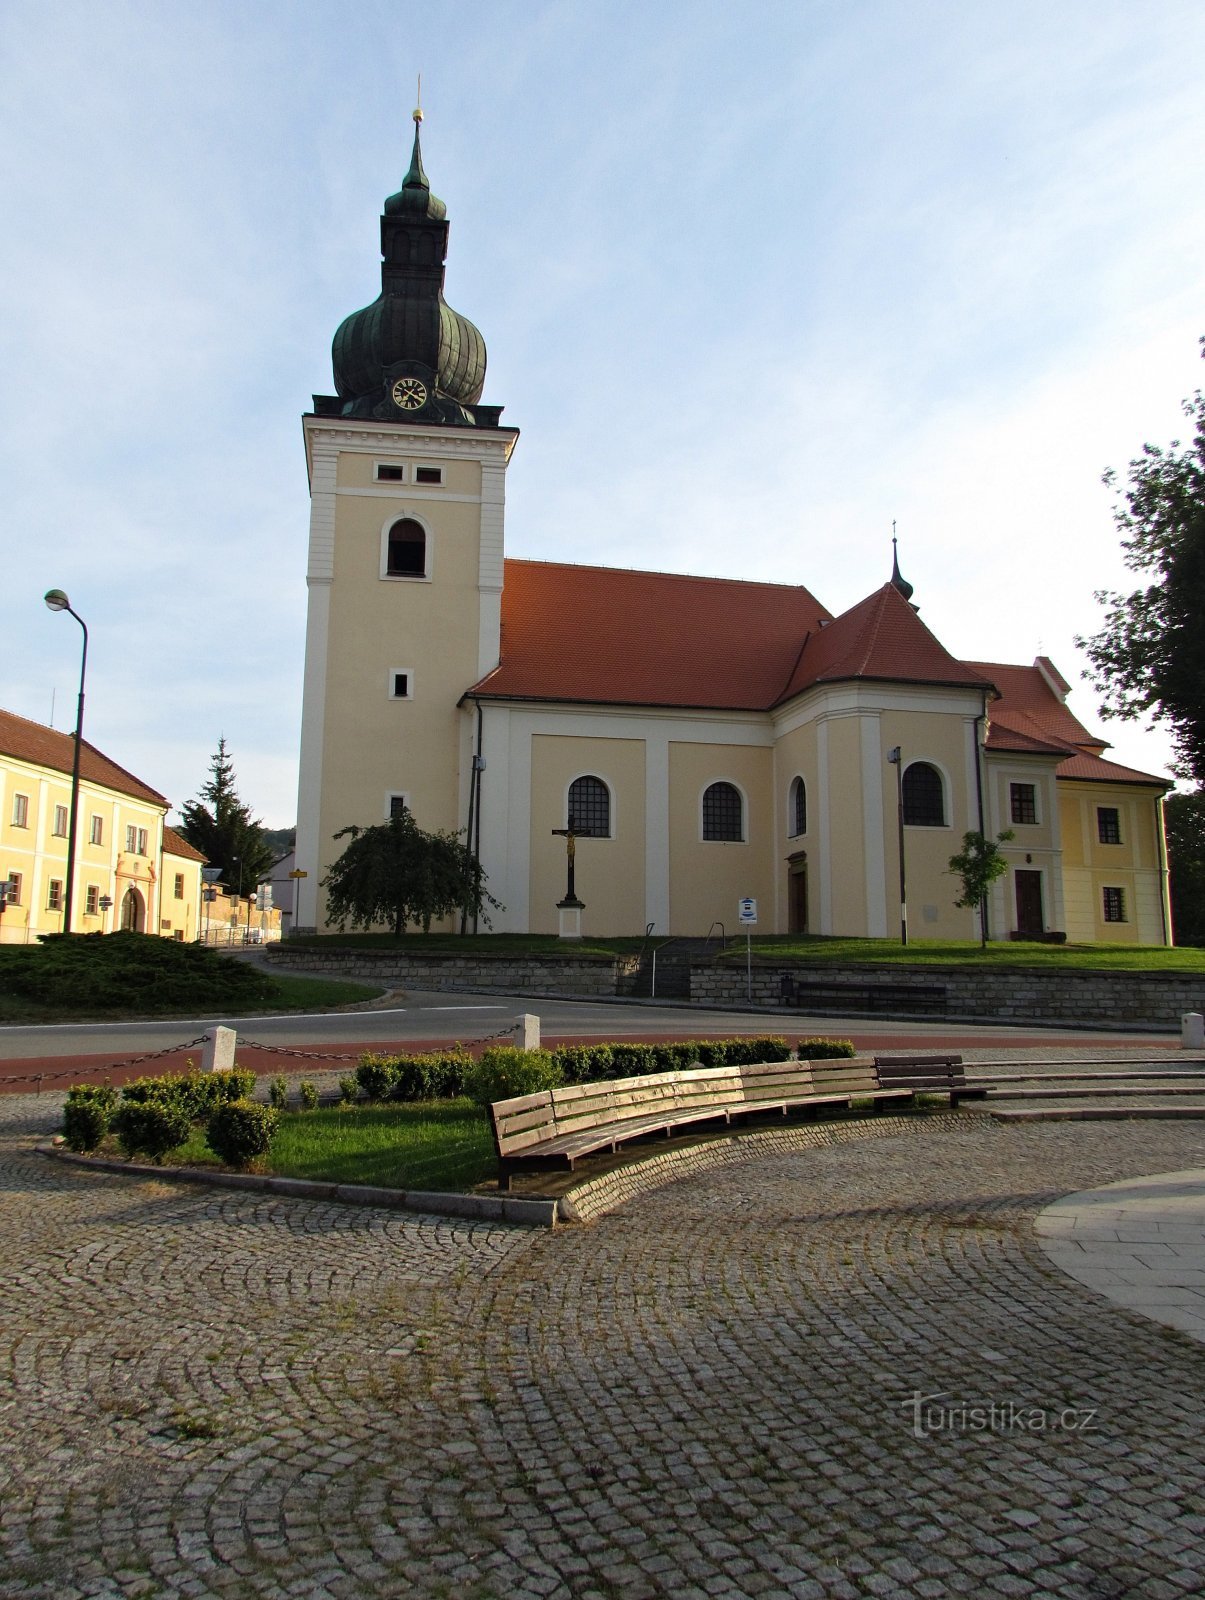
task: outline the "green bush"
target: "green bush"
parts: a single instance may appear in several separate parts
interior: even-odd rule
[[[67,1147],[78,1152],[90,1152],[97,1148],[108,1131],[110,1112],[102,1100],[95,1098],[71,1098],[70,1092],[63,1109],[62,1133]]]
[[[269,1085],[269,1101],[272,1107],[278,1110],[286,1109],[288,1102],[288,1085],[285,1076],[276,1076]]]
[[[365,1053],[361,1057],[356,1069],[356,1079],[365,1097],[370,1101],[385,1101],[391,1097],[395,1073],[393,1059],[376,1053]]]
[[[159,1012],[181,1009],[187,1016],[272,997],[275,983],[269,974],[205,947],[146,934],[119,932],[110,934],[45,935],[36,945],[3,947],[4,994],[48,1007],[61,1007],[68,997],[73,1011]]]
[[[561,1071],[552,1053],[546,1050],[524,1051],[515,1047],[497,1047],[486,1051],[467,1067],[464,1076],[464,1092],[480,1106],[487,1107],[493,1102],[556,1087],[562,1082]]]
[[[360,1085],[357,1076],[342,1076],[338,1081],[342,1104],[353,1105],[358,1102],[360,1091]]]
[[[119,1090],[113,1085],[107,1082],[100,1085],[73,1085],[68,1088],[66,1099],[68,1103],[81,1102],[92,1102],[100,1105],[107,1115],[111,1115],[119,1101]]]
[[[210,1148],[226,1165],[243,1169],[253,1160],[267,1153],[277,1130],[280,1115],[275,1108],[258,1104],[249,1100],[239,1100],[224,1104],[215,1111],[209,1121],[206,1132],[206,1141]]]
[[[464,1075],[472,1060],[468,1053],[458,1046],[450,1050],[399,1056],[392,1063],[394,1072],[391,1099],[410,1102],[421,1100],[458,1098],[464,1091]]]
[[[562,1046],[551,1052],[562,1074],[562,1083],[571,1084],[599,1081],[613,1076],[611,1046],[604,1044]]]
[[[706,1061],[707,1064],[738,1066],[786,1060],[790,1057],[790,1048],[784,1036],[769,1036],[741,1037],[720,1041],[713,1041],[705,1048],[718,1050],[723,1053],[714,1061]]]
[[[311,1111],[317,1109],[319,1104],[319,1093],[317,1087],[309,1080],[300,1082],[299,1089],[299,1096],[300,1106],[303,1111]]]
[[[632,1043],[612,1043],[611,1048],[612,1067],[611,1076],[615,1078],[623,1078],[650,1074],[658,1070],[654,1047],[646,1044]]]
[[[654,1066],[653,1070],[657,1073],[689,1070],[702,1060],[701,1052],[705,1047],[698,1041],[660,1042],[650,1047],[653,1053]]]
[[[127,1157],[143,1154],[160,1164],[168,1152],[185,1144],[191,1133],[192,1120],[179,1100],[152,1097],[144,1100],[124,1101],[110,1119],[110,1126]]]
[[[856,1051],[852,1041],[845,1039],[836,1039],[821,1037],[811,1037],[798,1040],[797,1052],[799,1060],[837,1059],[856,1056]]]
[[[231,1100],[245,1098],[254,1090],[256,1079],[253,1071],[236,1069],[205,1073],[194,1070],[183,1074],[136,1079],[122,1089],[122,1103],[139,1104],[155,1100],[177,1106],[193,1122],[205,1120],[221,1105]]]

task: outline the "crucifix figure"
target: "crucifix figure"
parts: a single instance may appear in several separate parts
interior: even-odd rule
[[[575,819],[572,813],[568,816],[566,828],[552,830],[553,835],[565,837],[567,856],[567,891],[564,899],[558,903],[558,908],[582,908],[583,903],[578,900],[575,890],[575,847],[577,837],[581,836],[581,831],[577,828]]]

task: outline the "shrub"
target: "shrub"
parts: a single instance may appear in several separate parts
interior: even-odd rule
[[[319,1093],[317,1087],[309,1080],[300,1082],[299,1089],[300,1108],[304,1111],[311,1111],[317,1109],[319,1102]]]
[[[449,1099],[459,1097],[464,1091],[464,1075],[472,1060],[468,1053],[458,1046],[450,1050],[400,1056],[392,1059],[393,1079],[391,1098],[407,1102],[431,1099]]]
[[[217,1012],[231,1005],[270,999],[275,989],[272,975],[208,948],[145,934],[118,932],[110,934],[59,934],[44,936],[37,945],[4,948],[5,993],[33,1004],[61,1008],[66,1000],[75,1011],[161,1012],[175,1010],[187,1016]]]
[[[855,1056],[856,1051],[852,1041],[845,1039],[836,1039],[821,1037],[811,1037],[798,1040],[797,1053],[800,1060],[832,1059]]]
[[[371,1101],[382,1101],[390,1098],[394,1079],[394,1068],[392,1059],[375,1053],[366,1053],[361,1057],[356,1069],[357,1081],[366,1098]]]
[[[253,1072],[235,1068],[209,1073],[199,1072],[194,1069],[183,1075],[166,1075],[135,1080],[122,1089],[122,1103],[139,1104],[154,1100],[176,1105],[193,1122],[206,1120],[218,1106],[230,1100],[244,1098],[254,1090],[256,1079]]]
[[[654,1065],[653,1070],[657,1072],[667,1072],[689,1070],[703,1059],[701,1052],[705,1048],[699,1041],[680,1041],[678,1042],[663,1042],[650,1047],[653,1053]]]
[[[160,1165],[165,1154],[187,1142],[191,1132],[191,1118],[179,1099],[150,1097],[143,1100],[124,1101],[111,1118],[110,1125],[127,1157],[144,1154]]]
[[[493,1102],[558,1086],[562,1081],[561,1071],[552,1053],[546,1050],[524,1051],[515,1047],[497,1047],[486,1051],[465,1070],[464,1091],[480,1106],[487,1107]]]
[[[278,1126],[279,1114],[276,1109],[244,1099],[226,1103],[215,1111],[207,1126],[206,1139],[210,1149],[227,1165],[244,1169],[253,1159],[268,1153]]]
[[[62,1133],[67,1147],[78,1152],[90,1152],[97,1148],[108,1130],[110,1111],[100,1099],[90,1097],[74,1099],[69,1095],[63,1109]]]
[[[108,1117],[115,1110],[119,1100],[119,1090],[113,1085],[107,1082],[101,1085],[74,1085],[68,1088],[66,1099],[68,1103],[85,1102],[92,1102],[100,1105]]]
[[[342,1104],[353,1105],[358,1101],[360,1092],[360,1084],[356,1076],[344,1076],[339,1079],[339,1087]]]
[[[288,1086],[286,1078],[282,1075],[274,1078],[269,1085],[269,1101],[272,1107],[278,1110],[286,1109],[288,1102]]]
[[[611,1076],[618,1078],[646,1075],[657,1070],[654,1047],[646,1044],[630,1043],[616,1043],[611,1045],[612,1068]]]
[[[708,1064],[743,1065],[787,1060],[790,1054],[790,1048],[784,1036],[767,1036],[743,1037],[713,1042],[723,1053],[720,1059]]]
[[[553,1051],[553,1057],[562,1073],[562,1082],[569,1084],[583,1083],[603,1080],[613,1075],[611,1047],[605,1044],[563,1046]]]

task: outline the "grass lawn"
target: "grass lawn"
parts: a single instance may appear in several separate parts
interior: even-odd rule
[[[327,1010],[374,999],[384,992],[382,985],[302,976],[273,975],[263,993],[251,1000],[235,996],[204,997],[194,1001],[178,1000],[158,1001],[153,990],[140,992],[136,999],[107,1005],[92,1001],[76,1002],[67,987],[52,1000],[0,992],[0,1023],[32,1025],[76,1021],[104,1020],[132,1016],[150,1018],[191,1017],[215,1012],[227,1017]]]
[[[792,935],[753,938],[752,947],[753,962],[797,961],[809,964],[841,965],[884,962],[896,964],[932,966],[962,964],[1002,967],[1011,966],[1179,972],[1205,972],[1205,948],[1110,945],[1057,945],[1024,941],[990,942],[985,950],[977,942],[911,940],[906,948],[897,940],[828,938]],[[731,945],[722,959],[731,963],[745,962],[744,941]]]
[[[461,1100],[330,1107],[307,1112],[284,1112],[271,1153],[255,1170],[288,1177],[415,1190],[465,1191],[496,1174],[496,1158],[488,1118],[472,1101]],[[188,1143],[166,1157],[165,1166],[218,1167],[222,1165],[205,1143],[203,1128],[196,1127]],[[100,1153],[121,1156],[115,1139],[108,1138]]]
[[[521,934],[482,934],[478,935],[426,934],[410,931],[399,937],[389,933],[347,933],[290,937],[286,945],[289,950],[308,947],[327,949],[334,947],[368,951],[382,949],[405,955],[471,955],[485,959],[503,959],[519,955],[533,954],[571,959],[581,958],[612,959],[615,955],[636,953],[645,944],[643,937],[587,938],[568,944],[555,935]]]

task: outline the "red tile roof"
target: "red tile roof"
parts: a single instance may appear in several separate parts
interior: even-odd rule
[[[804,638],[830,615],[804,587],[507,559],[502,600],[501,663],[470,692],[500,698],[726,709],[766,709],[778,699],[794,668]]]
[[[74,737],[0,709],[0,753],[39,766],[70,775],[73,767]],[[169,803],[165,797],[113,762],[85,740],[81,744],[81,780],[100,786],[167,808]]]
[[[1144,773],[1085,753],[1070,757],[1059,764],[1055,775],[1061,780],[1138,784],[1169,789],[1173,786],[1171,779]]]
[[[208,858],[188,842],[179,832],[165,824],[163,830],[163,851],[185,859],[208,863]]]

